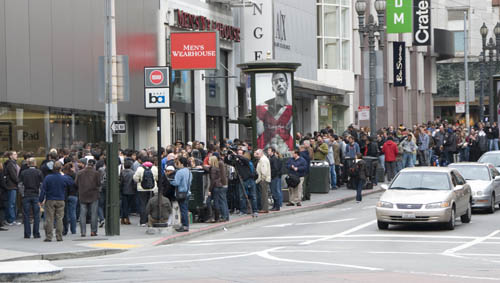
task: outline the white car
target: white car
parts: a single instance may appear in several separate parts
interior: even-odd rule
[[[389,224],[432,223],[443,223],[447,229],[453,230],[455,228],[456,218],[460,216],[462,224],[471,222],[472,198],[470,186],[456,169],[444,167],[416,167],[404,169],[396,176],[389,186],[383,184],[382,187],[387,190],[381,196],[376,208],[376,215],[379,229],[388,229]]]

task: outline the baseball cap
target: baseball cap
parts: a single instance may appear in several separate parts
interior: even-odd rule
[[[168,171],[175,171],[175,170],[174,166],[170,166],[172,165],[168,166],[167,166],[165,170]]]

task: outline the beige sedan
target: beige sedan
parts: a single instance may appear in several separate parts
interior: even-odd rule
[[[459,215],[462,223],[469,223],[471,219],[471,206],[472,202],[471,189],[469,185],[456,169],[443,167],[417,167],[402,170],[394,179],[389,186],[383,184],[382,187],[387,190],[381,196],[376,208],[376,214],[379,229],[388,229],[389,224],[432,223],[441,223],[445,224],[446,228],[452,230],[455,228],[456,219]]]

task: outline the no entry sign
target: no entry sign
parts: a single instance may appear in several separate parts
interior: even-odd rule
[[[145,81],[145,87],[162,87],[164,88],[169,86],[168,82],[169,80],[169,68],[167,67],[147,67],[144,69]]]

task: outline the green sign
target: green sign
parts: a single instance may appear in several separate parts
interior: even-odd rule
[[[387,33],[412,33],[412,0],[387,0],[386,5],[386,19]]]

